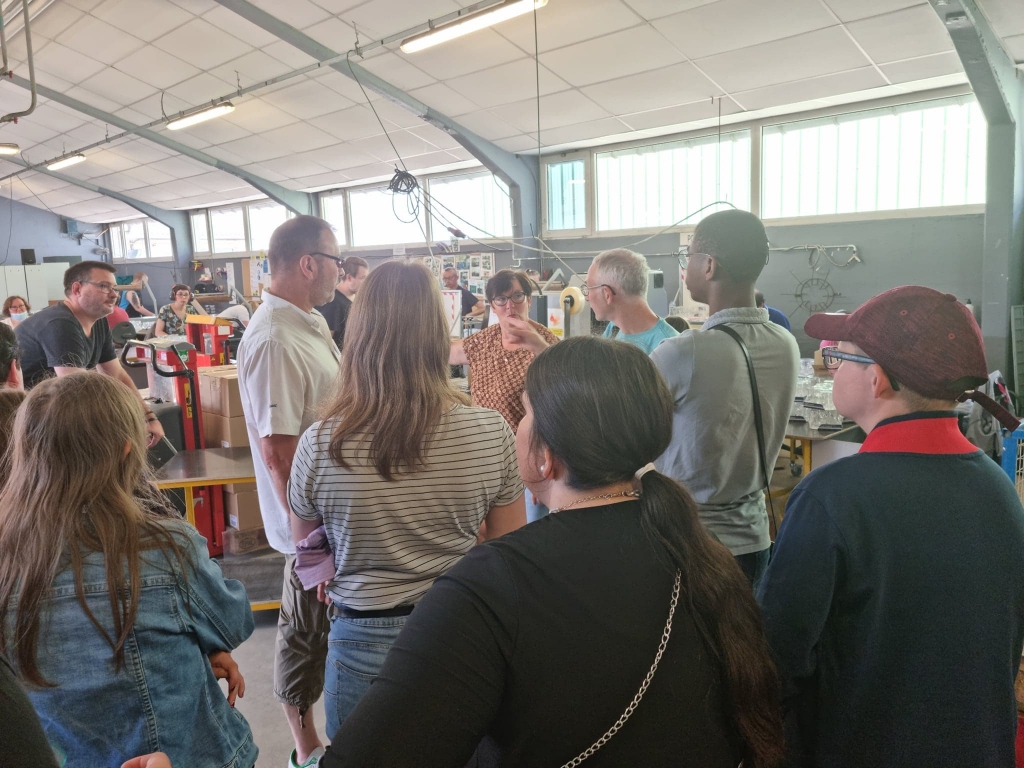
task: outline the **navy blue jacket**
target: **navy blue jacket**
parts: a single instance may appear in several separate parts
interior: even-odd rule
[[[954,413],[922,413],[883,421],[870,433],[860,453],[812,471],[792,493],[771,562],[758,590],[766,632],[782,676],[787,714],[787,739],[792,765],[979,768],[1013,766],[1016,711],[1013,686],[1024,643],[1024,510],[1011,482],[997,465],[960,435]]]
[[[766,305],[764,308],[768,310],[770,321],[785,328],[787,330],[791,331],[791,325],[787,316],[780,310]]]

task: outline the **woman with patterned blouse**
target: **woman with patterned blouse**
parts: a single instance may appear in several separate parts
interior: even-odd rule
[[[185,331],[185,317],[190,314],[194,315],[198,313],[190,303],[191,297],[191,290],[187,285],[177,284],[172,287],[171,296],[173,302],[160,308],[154,330],[155,336],[184,335]]]
[[[506,420],[515,433],[525,413],[522,400],[527,370],[534,357],[558,340],[548,329],[528,318],[532,291],[531,282],[524,272],[506,269],[498,272],[488,280],[485,289],[486,297],[498,318],[498,323],[466,338],[452,343],[450,357],[451,365],[470,365],[470,385],[473,404],[498,411]]]

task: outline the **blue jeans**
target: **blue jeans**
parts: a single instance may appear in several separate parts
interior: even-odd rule
[[[376,618],[354,618],[332,617],[328,641],[328,652],[325,673],[324,699],[326,716],[326,733],[329,739],[333,738],[344,719],[350,714],[376,677],[388,652],[407,621],[407,616]]]
[[[734,556],[755,592],[760,581],[770,562],[771,551],[771,547],[760,551],[741,555]]]
[[[549,514],[548,508],[537,500],[529,490],[525,490],[525,495],[526,517],[528,523],[534,522]]]

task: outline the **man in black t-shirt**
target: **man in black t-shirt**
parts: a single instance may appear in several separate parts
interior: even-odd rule
[[[343,339],[348,316],[352,305],[352,301],[368,274],[368,264],[363,258],[351,256],[343,260],[341,267],[341,280],[338,284],[332,300],[327,304],[317,307],[326,320],[338,349],[343,349]]]
[[[83,261],[70,267],[64,274],[65,300],[36,313],[18,325],[15,331],[21,351],[23,369],[26,386],[31,387],[50,376],[64,376],[79,369],[96,370],[123,382],[138,396],[138,390],[116,356],[107,322],[99,322],[112,313],[119,299],[114,266],[103,262]],[[160,422],[140,396],[139,401],[144,412],[151,447],[164,435]]]
[[[485,306],[483,300],[479,299],[472,293],[460,284],[458,272],[453,268],[449,267],[444,270],[443,277],[444,286],[448,290],[460,290],[462,295],[462,316],[478,316],[483,314]]]

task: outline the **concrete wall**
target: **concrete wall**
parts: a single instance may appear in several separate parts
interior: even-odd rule
[[[104,258],[91,252],[104,244],[84,237],[79,241],[64,234],[62,218],[48,211],[0,197],[0,264],[9,266],[21,264],[20,249],[29,248],[35,249],[37,262],[42,263],[45,256],[80,256],[83,260]],[[104,228],[99,225],[79,223],[82,230],[100,233]]]

